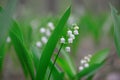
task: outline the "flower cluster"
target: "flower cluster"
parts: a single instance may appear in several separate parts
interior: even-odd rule
[[[41,35],[41,40],[37,41],[36,44],[37,47],[40,48],[45,44],[47,43],[49,36],[50,38],[51,33],[54,29],[55,28],[53,23],[52,22],[48,22],[47,27],[42,27],[39,29],[39,33],[40,32],[42,36]]]
[[[66,38],[62,36],[60,39],[60,43],[65,44],[67,44],[67,46],[65,48],[66,52],[70,52],[71,50],[70,46],[68,46],[68,45],[73,43],[73,41],[75,38],[75,36],[79,34],[79,30],[78,32],[79,28],[75,23],[72,28],[73,29],[69,29],[67,32],[67,38]]]
[[[85,68],[88,68],[89,67],[89,63],[92,56],[93,55],[87,55],[89,56],[85,56],[84,59],[83,58],[80,62],[79,70],[81,71]]]

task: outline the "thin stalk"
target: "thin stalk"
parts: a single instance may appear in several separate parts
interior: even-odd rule
[[[53,70],[55,64],[59,55],[63,45],[62,43],[57,54],[54,61],[49,74],[48,79],[49,80],[50,80],[51,74]]]

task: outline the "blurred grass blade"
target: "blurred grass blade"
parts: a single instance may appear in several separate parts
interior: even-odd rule
[[[36,70],[37,70],[39,65],[39,61],[41,54],[38,49],[37,47],[32,46],[31,49],[32,52],[34,65]]]
[[[25,46],[24,39],[23,41],[23,36],[21,32],[17,23],[15,22],[13,22],[13,25],[10,31],[10,36],[12,40],[12,42],[16,51],[18,57],[21,63],[23,68],[25,71],[23,72],[27,73],[27,71],[28,71],[32,79],[33,80],[34,80],[34,68],[32,62],[32,58],[30,57],[32,57],[30,52],[29,52]]]
[[[108,55],[109,51],[108,49],[103,49],[105,50],[102,50],[94,54],[91,58],[91,59],[89,63],[89,67],[84,69],[77,74],[76,77],[77,78],[79,79],[85,76],[90,75],[90,76],[94,74],[95,74],[96,71],[99,70],[99,69],[104,63]]]
[[[117,52],[120,57],[120,16],[118,16],[117,11],[111,4],[111,11],[112,17],[114,24],[114,39]]]
[[[5,53],[5,50],[4,52],[6,38],[9,31],[9,28],[12,21],[10,17],[12,16],[14,10],[17,0],[9,0],[9,1],[5,9],[5,11],[1,6],[0,9],[0,72],[2,72],[2,67]]]
[[[4,43],[1,47],[0,45],[0,74],[1,74],[3,66],[3,61],[4,57],[5,53],[4,55],[5,51],[5,47]]]
[[[68,8],[67,10],[60,20],[54,31],[48,41],[42,53],[39,63],[39,69],[37,70],[36,79],[37,80],[43,80],[47,69],[49,63],[55,48],[58,41],[61,35],[61,34],[63,31],[64,26],[68,19],[70,14],[71,8],[72,7]]]
[[[11,18],[10,18],[12,15],[14,11],[14,9],[16,5],[17,0],[9,0],[7,6],[6,5],[5,9],[0,9],[1,10],[0,15],[0,47],[5,41],[7,40],[5,40],[8,34],[9,29],[12,22]]]

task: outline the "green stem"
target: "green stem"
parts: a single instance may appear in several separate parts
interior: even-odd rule
[[[50,80],[51,74],[53,70],[55,64],[59,55],[62,48],[63,44],[61,44],[60,48],[57,54],[52,66],[48,77],[48,80]]]

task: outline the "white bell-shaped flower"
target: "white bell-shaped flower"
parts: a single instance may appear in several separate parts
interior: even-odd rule
[[[68,43],[73,43],[73,39],[72,38],[68,38]]]
[[[89,67],[89,65],[90,64],[86,63],[84,65],[85,68]]]
[[[79,34],[78,30],[74,30],[74,35],[78,35]]]
[[[72,32],[71,30],[68,30],[67,33],[69,36],[73,33]]]
[[[54,24],[51,22],[50,23],[49,21],[48,26],[51,30],[54,30]]]
[[[49,29],[46,29],[46,32],[45,32],[48,37],[52,34],[51,33]]]
[[[85,68],[83,66],[79,66],[79,70],[81,71]]]
[[[65,43],[65,38],[61,37],[63,38],[60,38],[60,43]]]
[[[75,39],[75,35],[73,33],[72,35],[71,33],[70,38]]]
[[[70,52],[70,50],[71,52],[70,47],[66,46],[68,47],[65,48],[66,52]]]
[[[37,48],[38,47],[42,47],[42,43],[39,41],[37,42],[36,43]]]
[[[41,29],[40,27],[40,33],[45,33],[46,31],[46,29],[42,27]]]
[[[41,41],[45,44],[46,44],[48,40],[44,35],[41,39]]]

